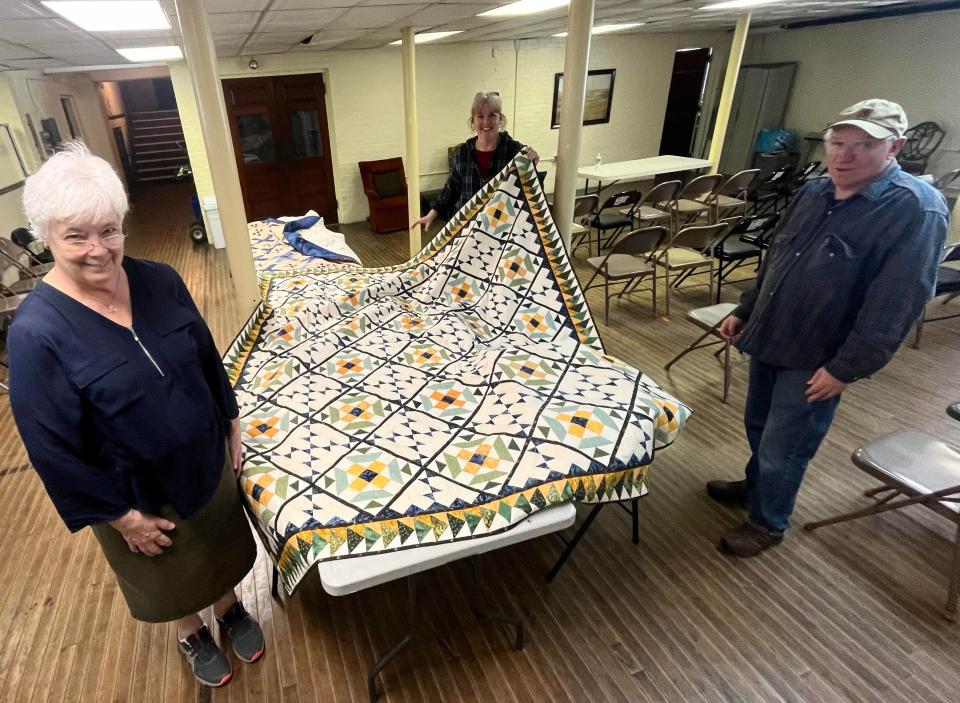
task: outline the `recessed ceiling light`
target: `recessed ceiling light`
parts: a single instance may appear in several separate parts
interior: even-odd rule
[[[647,23],[641,22],[637,22],[633,23],[628,23],[601,25],[593,27],[590,33],[596,35],[601,34],[606,34],[625,30],[645,25]],[[566,37],[568,33],[566,31],[552,35],[555,37]]]
[[[774,4],[786,1],[784,0],[725,0],[725,1],[713,3],[699,8],[701,10],[715,10],[738,9],[747,8],[764,5]]]
[[[149,47],[117,49],[117,52],[132,62],[148,62],[155,61],[174,60],[182,58],[182,53],[179,46],[163,46],[161,47]]]
[[[169,29],[170,25],[166,15],[157,0],[50,0],[41,3],[83,29],[89,31],[120,31]]]
[[[518,1],[478,14],[478,17],[498,18],[511,17],[533,14],[567,6],[571,0],[518,0]]]
[[[454,31],[449,31],[427,32],[415,34],[414,37],[415,44],[419,44],[426,43],[461,33],[464,30],[458,30]],[[389,45],[401,45],[403,40],[398,40],[390,43]]]

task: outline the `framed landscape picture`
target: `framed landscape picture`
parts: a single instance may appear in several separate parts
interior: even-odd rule
[[[613,88],[616,69],[599,69],[588,71],[586,89],[583,125],[588,125],[606,123],[610,121]],[[558,128],[563,88],[563,73],[555,73],[551,128]]]

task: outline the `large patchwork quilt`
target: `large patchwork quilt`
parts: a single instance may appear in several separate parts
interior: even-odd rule
[[[481,190],[415,258],[397,267],[374,269],[345,268],[263,276],[261,306],[225,357],[240,402],[245,456],[241,484],[261,534],[289,593],[316,562],[477,538],[510,528],[533,512],[564,501],[620,501],[645,494],[647,472],[657,450],[672,443],[690,411],[638,370],[606,355],[530,161],[519,156]]]

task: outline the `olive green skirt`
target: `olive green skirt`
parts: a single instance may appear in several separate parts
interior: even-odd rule
[[[173,544],[156,557],[132,552],[118,531],[106,524],[91,527],[116,577],[132,616],[138,620],[149,622],[169,622],[203,610],[239,583],[252,567],[256,557],[256,545],[244,512],[240,490],[230,465],[228,453],[220,482],[212,498],[191,519],[183,519],[168,505],[158,511],[161,516],[175,523],[176,529],[166,532]]]

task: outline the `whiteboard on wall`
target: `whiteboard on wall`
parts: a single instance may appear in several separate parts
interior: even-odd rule
[[[0,195],[21,187],[28,174],[22,158],[13,139],[12,132],[8,124],[0,124]]]

